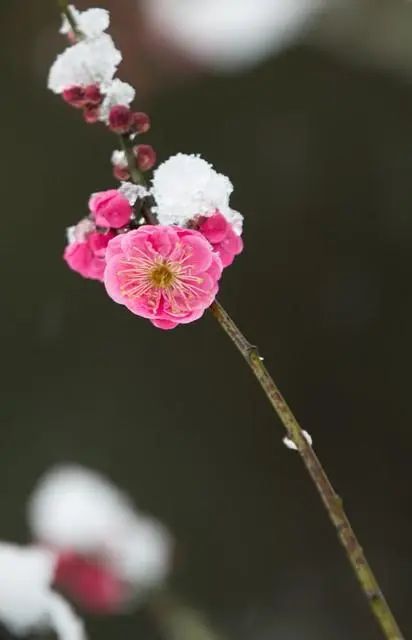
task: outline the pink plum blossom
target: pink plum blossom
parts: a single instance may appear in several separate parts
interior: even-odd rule
[[[224,216],[219,211],[215,211],[210,217],[204,218],[199,227],[200,232],[210,243],[219,256],[221,260],[223,267],[229,266],[233,261],[236,255],[240,254],[243,249],[243,242],[240,236],[236,234],[232,226]]]
[[[116,228],[120,228],[126,225],[130,220],[132,212],[132,208],[126,197],[116,189],[96,193],[92,195],[89,201],[89,208],[94,217],[95,222],[97,226]]]
[[[109,296],[116,302],[124,305],[135,314],[149,319],[157,328],[171,329],[182,323],[189,323],[201,317],[206,309],[211,305],[218,291],[218,284],[222,271],[222,263],[210,244],[198,231],[169,226],[156,226],[146,225],[136,230],[116,236],[107,247],[104,281]]]
[[[64,259],[70,268],[86,278],[99,280],[102,281],[105,267],[105,255],[108,242],[114,237],[114,233],[110,231],[104,234],[97,231],[94,224],[89,219],[83,219],[76,227],[69,229],[69,242],[64,252]]]

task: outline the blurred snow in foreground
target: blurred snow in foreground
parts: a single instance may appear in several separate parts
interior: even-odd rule
[[[223,71],[232,71],[254,65],[298,37],[323,5],[324,0],[143,0],[142,4],[143,10],[150,25],[162,37],[169,41],[187,55],[205,66]]]

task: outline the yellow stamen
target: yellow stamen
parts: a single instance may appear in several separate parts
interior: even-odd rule
[[[156,287],[164,289],[168,288],[172,285],[175,280],[175,275],[169,267],[165,264],[161,264],[155,266],[151,271],[149,276],[150,280]]]

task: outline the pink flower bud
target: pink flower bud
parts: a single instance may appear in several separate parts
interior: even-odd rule
[[[132,112],[127,106],[121,105],[116,105],[110,110],[109,117],[109,128],[114,132],[119,134],[123,134],[127,133],[130,129],[132,124],[133,118]]]
[[[112,230],[104,234],[96,231],[94,223],[87,219],[83,219],[73,229],[74,237],[66,247],[64,253],[64,259],[70,268],[86,278],[94,279],[102,281],[105,265],[105,255],[108,242],[116,235]]]
[[[120,228],[126,225],[130,220],[132,212],[132,208],[129,202],[123,194],[116,190],[108,190],[103,192],[99,192],[92,195],[89,201],[89,207],[94,217],[96,225],[103,227]]]
[[[145,113],[141,112],[133,112],[133,119],[132,126],[134,131],[138,133],[146,133],[150,128],[151,124],[149,116]]]
[[[76,108],[82,108],[85,103],[85,91],[83,87],[78,85],[73,85],[73,86],[66,88],[62,93],[63,100],[70,105]]]
[[[142,144],[137,146],[133,150],[136,157],[138,168],[142,171],[146,171],[150,169],[155,165],[156,161],[156,153],[151,145]]]
[[[199,231],[210,243],[215,251],[220,257],[223,267],[227,267],[232,263],[236,255],[240,254],[243,249],[243,242],[240,236],[236,234],[231,224],[225,218],[220,211],[216,210],[211,216],[203,219],[200,224]]]
[[[99,115],[100,111],[98,106],[86,106],[83,111],[83,116],[85,121],[90,124],[96,123],[99,119]]]
[[[126,181],[130,178],[130,174],[128,169],[127,167],[123,167],[119,165],[115,165],[113,168],[113,174],[116,179],[120,181]]]
[[[102,100],[102,95],[99,86],[95,84],[92,84],[85,87],[84,92],[84,99],[87,104],[92,106],[96,106],[100,104]]]

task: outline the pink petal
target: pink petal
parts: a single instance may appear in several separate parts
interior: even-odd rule
[[[175,328],[178,324],[177,322],[173,322],[168,320],[155,319],[157,320],[152,320],[152,324],[156,327],[165,330],[169,330]]]
[[[212,262],[207,271],[207,272],[215,281],[219,280],[222,274],[223,268],[222,262],[220,258],[217,254],[213,254]]]
[[[106,262],[109,262],[112,257],[117,254],[122,253],[121,244],[122,235],[117,235],[109,241],[108,245],[107,245],[105,257],[106,258]]]
[[[217,212],[209,217],[200,225],[199,230],[206,238],[210,243],[215,244],[221,242],[225,237],[228,232],[230,225],[223,215],[219,212]]]
[[[104,285],[109,296],[116,302],[125,305],[125,298],[120,287],[120,281],[118,276],[118,272],[121,268],[122,254],[119,253],[112,256],[106,264],[104,275]]]
[[[211,265],[213,253],[210,245],[200,234],[198,234],[185,237],[184,248],[185,255],[187,256],[187,263],[191,265],[194,273],[200,273],[206,271],[209,267]]]

